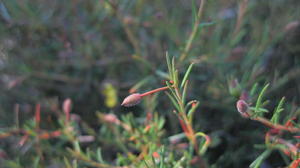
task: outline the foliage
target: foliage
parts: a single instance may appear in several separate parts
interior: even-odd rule
[[[287,167],[296,168],[300,163],[299,157],[300,73],[300,21],[299,0],[251,0],[226,0],[222,1],[206,0],[170,1],[118,0],[53,0],[49,1],[27,0],[1,0],[0,8],[0,167],[16,168],[21,167],[145,167],[169,168],[178,167],[269,167]],[[129,107],[120,106],[122,101],[126,96],[142,91],[135,97],[139,104]]]

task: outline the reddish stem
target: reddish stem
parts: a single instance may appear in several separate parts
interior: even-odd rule
[[[165,87],[163,87],[152,90],[144,93],[140,95],[141,97],[149,95],[157,92],[169,89],[169,87],[167,86]]]
[[[39,129],[40,119],[41,121],[40,114],[40,107],[41,109],[40,104],[38,104],[36,105],[35,114],[36,128],[37,129]]]
[[[184,120],[179,119],[180,124],[183,130],[187,137],[189,137],[190,136],[189,131],[186,126],[186,124],[182,121]]]
[[[294,127],[288,127],[283,125],[277,124],[275,124],[266,119],[262,117],[258,117],[256,118],[252,118],[252,120],[255,120],[260,122],[269,127],[280,130],[285,130],[293,133],[300,132],[300,128]]]

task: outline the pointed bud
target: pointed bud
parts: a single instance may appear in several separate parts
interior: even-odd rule
[[[126,97],[122,103],[121,105],[126,107],[130,107],[135,105],[139,103],[140,102],[142,98],[141,94],[137,93],[133,93],[135,94],[132,94]]]
[[[236,105],[237,109],[242,116],[247,118],[247,117],[251,116],[249,114],[249,105],[243,100],[238,100]]]
[[[237,97],[239,96],[241,91],[241,87],[237,79],[232,79],[234,80],[229,81],[229,93],[233,96]]]
[[[105,114],[103,117],[104,121],[111,123],[113,123],[118,125],[122,122],[117,118],[117,116],[113,114]]]
[[[70,114],[72,106],[71,108],[72,104],[72,102],[70,98],[67,99],[65,99],[63,103],[63,110],[66,116],[66,121],[67,123],[70,119]]]
[[[71,109],[71,106],[72,102],[70,98],[66,99],[65,99],[63,103],[63,111],[66,113],[70,113]]]

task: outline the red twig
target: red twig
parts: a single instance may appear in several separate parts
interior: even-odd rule
[[[250,119],[258,121],[267,126],[271,128],[274,128],[275,129],[288,131],[293,133],[300,132],[300,128],[295,127],[291,127],[279,124],[275,124],[268,120],[262,117],[255,117],[257,118],[252,118]]]
[[[191,136],[190,135],[189,130],[188,131],[186,124],[182,121],[184,120],[179,119],[180,124],[183,130],[187,137]]]
[[[36,127],[37,131],[39,128],[41,117],[40,118],[40,113],[41,109],[40,111],[41,108],[40,104],[37,104],[35,110],[35,117]]]
[[[165,87],[163,87],[152,90],[144,93],[140,95],[141,97],[149,95],[157,92],[169,89],[169,87],[167,86]]]

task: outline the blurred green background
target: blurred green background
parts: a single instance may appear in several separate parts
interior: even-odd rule
[[[122,99],[127,96],[132,88],[142,92],[164,86],[167,70],[165,59],[166,51],[176,58],[181,76],[191,62],[196,63],[191,73],[188,99],[200,100],[200,109],[196,112],[195,121],[196,129],[208,133],[213,139],[213,145],[209,148],[205,158],[210,165],[217,167],[247,167],[259,154],[262,150],[253,146],[263,143],[266,129],[258,123],[244,119],[238,113],[235,108],[235,103],[241,90],[249,90],[256,82],[260,87],[267,83],[272,84],[266,96],[272,100],[267,107],[273,109],[283,95],[287,100],[284,115],[299,113],[300,95],[300,0],[294,0],[208,0],[205,4],[202,18],[199,27],[201,31],[197,34],[187,57],[183,60],[178,61],[192,29],[199,2],[195,0],[118,0],[112,1],[116,6],[110,6],[106,0],[1,0],[0,6],[0,129],[16,127],[16,117],[15,108],[19,105],[19,115],[18,124],[21,125],[34,117],[34,105],[41,102],[42,110],[41,128],[56,129],[62,102],[67,98],[71,98],[73,102],[72,113],[95,129],[101,127],[94,112],[115,113],[118,117],[132,112],[136,118],[143,118],[149,110],[156,111],[166,119],[164,137],[170,136],[181,131],[175,115],[171,112],[174,108],[166,96],[162,94],[151,101],[144,101],[136,107],[126,108],[120,106]],[[13,160],[23,155],[14,145],[18,140],[0,140],[0,149],[5,152],[8,158]],[[267,168],[287,165],[279,152],[274,154],[263,164]],[[102,152],[115,152],[104,148]],[[238,86],[234,86],[234,81],[238,82]],[[113,160],[116,154],[110,154]]]

